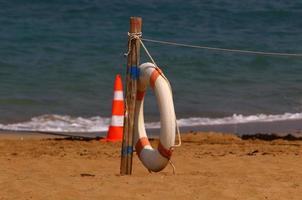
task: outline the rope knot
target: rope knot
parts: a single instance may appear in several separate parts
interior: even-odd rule
[[[129,40],[128,45],[128,49],[127,53],[124,53],[124,55],[126,58],[129,54],[131,50],[131,41],[135,39],[135,40],[139,40],[141,41],[142,36],[142,32],[132,33],[128,32],[128,36]]]
[[[128,32],[128,36],[130,40],[130,41],[134,39],[138,39],[142,38],[142,32],[132,33]]]

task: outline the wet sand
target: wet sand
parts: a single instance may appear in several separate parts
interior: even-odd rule
[[[170,165],[161,172],[150,174],[142,165],[135,154],[134,156],[133,171],[133,176],[119,176],[121,143],[106,143],[95,140],[69,140],[62,137],[35,134],[24,136],[26,134],[1,134],[0,136],[0,200],[17,199],[54,199],[58,200],[91,199],[180,199],[208,199],[212,200],[222,199],[226,200],[231,199],[302,199],[302,141],[278,139],[269,141],[254,139],[243,140],[235,135],[214,133],[194,133],[183,135],[183,145],[173,153],[172,160],[176,168],[175,176]]]

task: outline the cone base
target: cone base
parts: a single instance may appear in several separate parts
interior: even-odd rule
[[[109,142],[119,142],[123,140],[123,127],[110,126],[108,131],[107,136],[106,138],[101,140]]]

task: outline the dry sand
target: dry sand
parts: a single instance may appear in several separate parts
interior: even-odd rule
[[[295,141],[275,140],[271,141],[249,140],[242,140],[236,136],[210,133],[200,133],[196,134],[185,134],[182,147],[175,150],[172,160],[176,167],[176,175],[173,175],[170,165],[162,172],[150,174],[142,165],[135,154],[134,157],[133,176],[119,176],[120,154],[120,143],[105,143],[97,141],[77,141],[48,139],[40,136],[0,135],[0,200],[43,199],[65,200],[122,199],[171,199],[175,200],[186,199],[198,199],[221,200],[236,199],[240,200],[265,199],[273,199],[277,200],[284,199],[302,199],[302,141]]]

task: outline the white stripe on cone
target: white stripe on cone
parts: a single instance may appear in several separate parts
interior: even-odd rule
[[[123,95],[123,91],[115,91],[114,94],[114,100],[122,100],[120,101],[124,100]]]
[[[113,115],[111,121],[111,126],[123,126],[124,120],[124,116]]]

